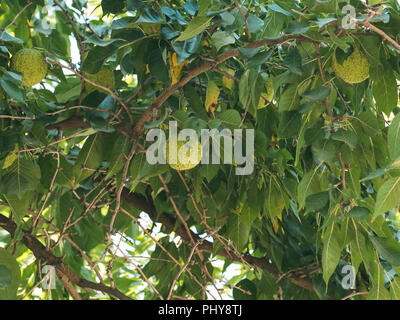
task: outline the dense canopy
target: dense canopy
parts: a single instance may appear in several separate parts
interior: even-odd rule
[[[292,0],[4,0],[0,2],[0,299],[400,299],[400,243],[400,135],[399,95],[400,73],[400,3],[396,0]],[[170,139],[173,122],[179,131],[190,128],[198,137],[207,128],[221,153],[221,161],[183,166],[149,162],[146,154],[154,143],[145,137],[156,129]],[[249,173],[239,173],[244,164],[223,153],[231,142],[243,157],[254,146],[247,159],[254,164]],[[240,146],[221,137],[220,132],[242,132],[244,140]]]

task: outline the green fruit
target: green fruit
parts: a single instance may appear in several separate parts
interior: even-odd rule
[[[22,83],[23,86],[29,87],[39,83],[44,79],[47,73],[47,65],[41,52],[34,49],[27,49],[27,48],[19,51],[12,57],[11,62],[11,70],[18,72],[23,74]]]
[[[115,88],[115,82],[113,70],[107,66],[103,66],[98,73],[94,74],[88,74],[86,75],[87,79],[97,84],[107,88],[111,90],[112,92]],[[89,83],[85,83],[86,93],[90,93],[96,90],[107,93],[106,91]]]
[[[344,61],[341,65],[337,60],[335,52],[333,58],[333,69],[336,75],[346,82],[350,84],[359,83],[365,80],[369,77],[369,72],[370,66],[369,62],[364,53],[362,53],[356,46],[354,50]]]
[[[201,144],[196,139],[193,143],[191,139],[189,142],[181,141],[177,141],[177,149],[170,149],[169,145],[169,141],[166,142],[166,160],[170,167],[178,171],[187,170],[191,169],[195,167],[200,163],[202,156],[202,148]],[[176,156],[176,164],[174,160],[175,159],[171,159],[171,164],[169,157],[171,153]],[[181,161],[179,158],[179,154],[183,154],[185,160]]]

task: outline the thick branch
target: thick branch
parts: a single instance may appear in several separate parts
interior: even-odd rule
[[[25,231],[21,241],[25,246],[31,250],[37,260],[43,260],[48,264],[54,266],[57,274],[61,281],[68,287],[73,283],[82,288],[94,289],[111,295],[123,300],[132,300],[131,298],[125,295],[117,289],[83,279],[78,276],[67,264],[63,263],[61,258],[55,256],[34,236]],[[8,218],[0,214],[0,226],[13,236],[17,228],[16,224]],[[76,295],[75,298],[79,298]]]
[[[169,230],[174,232],[178,235],[188,244],[192,242],[191,238],[197,243],[200,239],[197,234],[193,233],[189,236],[183,225],[178,225],[176,219],[165,213],[158,214],[152,202],[147,199],[143,196],[135,193],[131,193],[126,189],[124,189],[121,196],[123,200],[138,209],[147,213],[153,221],[161,223]],[[237,262],[243,263],[243,261],[265,270],[278,277],[280,276],[279,270],[273,265],[269,263],[267,259],[253,257],[249,255],[238,256],[233,250],[226,248],[219,252],[218,255]],[[290,281],[295,284],[310,291],[314,291],[312,282],[305,278],[289,277]],[[207,241],[203,241],[197,248],[202,251],[213,253],[213,244]]]

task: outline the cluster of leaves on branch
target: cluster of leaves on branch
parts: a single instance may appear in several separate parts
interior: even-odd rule
[[[400,299],[399,203],[400,199],[400,127],[399,102],[400,60],[400,8],[397,0],[379,1],[337,0],[232,0],[67,0],[5,0],[0,2],[0,238],[0,276],[0,298],[45,298],[192,299],[217,298],[220,291],[237,299],[363,299]],[[152,127],[168,131],[168,121],[177,121],[179,129],[255,129],[255,168],[252,175],[235,175],[235,164],[201,164],[190,170],[178,171],[167,165],[150,165],[146,160],[146,134]],[[22,84],[23,75],[10,65],[11,58],[24,48],[40,51],[49,70],[41,83],[32,87]],[[41,290],[43,265],[54,265],[57,277],[56,290]],[[342,267],[350,263],[356,272],[354,291],[342,287]],[[239,275],[229,278],[225,272],[233,262],[240,269]],[[146,212],[152,223],[145,225],[140,212]],[[350,4],[356,16],[341,9]]]

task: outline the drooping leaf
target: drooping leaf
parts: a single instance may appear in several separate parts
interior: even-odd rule
[[[212,17],[204,16],[196,16],[191,20],[186,28],[181,34],[175,41],[183,41],[187,40],[196,36],[202,32],[209,26],[210,22],[212,19]]]
[[[400,200],[400,177],[393,177],[395,178],[390,178],[380,187],[378,191],[374,214],[373,215],[373,220],[381,214],[392,209],[397,206]]]

